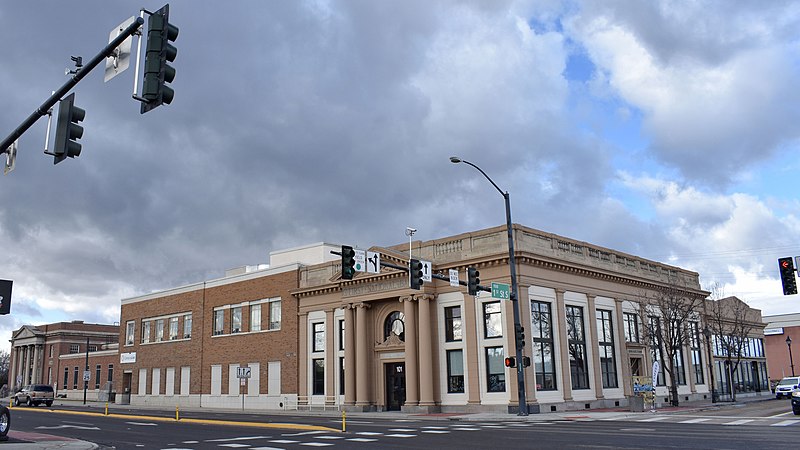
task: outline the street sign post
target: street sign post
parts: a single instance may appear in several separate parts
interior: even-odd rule
[[[495,298],[503,300],[510,300],[510,288],[508,284],[492,282],[491,285],[491,294],[492,298]]]
[[[422,280],[425,282],[432,282],[432,263],[429,261],[424,261],[420,260],[420,262],[422,266]]]
[[[459,279],[459,274],[457,269],[449,269],[449,279],[450,285],[454,287],[458,287],[460,286]]]
[[[380,253],[376,252],[368,251],[366,253],[366,271],[369,273],[376,274],[380,273],[380,269],[381,265],[380,260]]]
[[[354,267],[355,271],[362,272],[366,272],[366,251],[362,250],[354,249],[355,254],[354,259],[355,263]]]
[[[107,82],[119,74],[125,71],[130,65],[132,42],[132,35],[128,35],[127,38],[114,49],[111,55],[106,58],[106,63],[104,77],[104,82]],[[112,30],[109,35],[109,44],[115,40],[122,32],[135,22],[136,17],[132,16]]]

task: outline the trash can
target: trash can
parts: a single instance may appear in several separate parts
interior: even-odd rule
[[[632,412],[644,412],[644,396],[632,396],[628,398],[630,410]]]

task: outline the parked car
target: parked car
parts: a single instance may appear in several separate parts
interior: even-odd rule
[[[784,397],[791,398],[794,390],[800,389],[800,377],[784,377],[778,384],[775,388],[775,392],[776,398],[780,399]]]
[[[791,400],[792,410],[795,416],[796,415],[800,415],[800,390],[796,390],[792,392]]]
[[[48,407],[52,405],[54,398],[54,391],[51,385],[37,384],[26,386],[14,395],[14,405],[17,406],[23,403],[29,406],[36,406],[43,403]]]
[[[7,407],[0,405],[0,441],[7,440],[7,435],[10,429],[11,419],[11,415],[9,410]]]

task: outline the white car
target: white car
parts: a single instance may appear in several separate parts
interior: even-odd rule
[[[785,377],[776,385],[775,390],[775,394],[777,399],[785,397],[790,399],[794,390],[800,389],[800,377]]]

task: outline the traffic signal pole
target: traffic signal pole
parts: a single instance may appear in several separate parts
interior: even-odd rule
[[[101,63],[104,59],[113,55],[116,48],[126,39],[133,34],[141,27],[144,22],[143,18],[138,18],[114,39],[99,53],[79,70],[60,88],[56,91],[18,127],[0,143],[0,154],[5,153],[12,143],[28,130],[38,119],[47,114],[50,109],[94,68]]]

